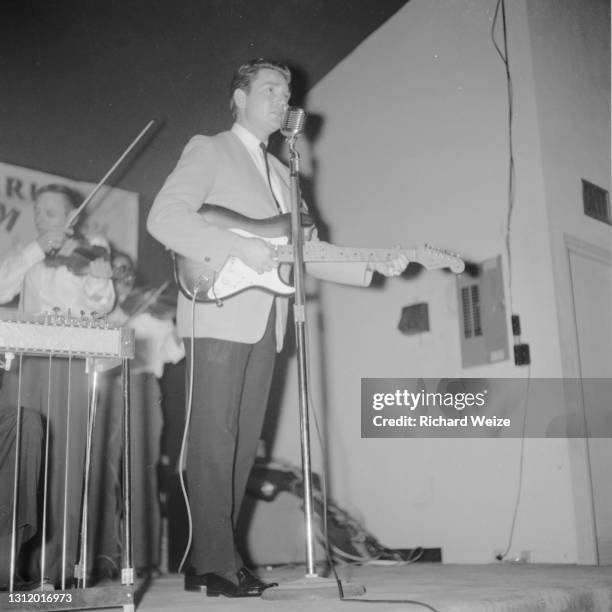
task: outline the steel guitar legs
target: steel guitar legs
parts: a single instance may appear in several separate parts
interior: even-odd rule
[[[3,446],[15,452],[9,459],[6,452],[0,452],[0,473],[9,472],[0,482],[11,482],[4,494],[6,501],[0,502],[0,514],[10,512],[11,521],[0,522],[0,568],[8,568],[8,579],[0,595],[0,608],[8,610],[62,610],[121,607],[127,612],[134,611],[134,571],[132,561],[130,425],[130,359],[133,355],[133,339],[123,330],[107,326],[95,328],[93,337],[87,338],[80,327],[75,335],[84,346],[74,346],[68,339],[75,324],[64,325],[63,333],[57,333],[63,322],[53,324],[52,334],[48,334],[48,321],[0,320],[0,365],[3,361],[3,353],[11,353],[13,364],[10,376],[5,373],[1,397],[0,418],[6,415],[11,441]],[[121,584],[91,587],[88,583],[88,570],[91,566],[88,544],[89,487],[91,464],[91,446],[95,425],[100,371],[109,365],[111,359],[120,364],[122,385],[122,553]],[[19,572],[25,558],[34,560],[25,566],[37,580],[24,585]],[[38,430],[23,425],[32,414],[40,417]],[[38,524],[28,528],[33,509],[28,504],[37,505]],[[36,534],[25,546],[25,553],[20,560],[20,546],[35,530]],[[33,463],[43,464],[38,485],[32,475],[38,473]],[[104,342],[104,354],[96,354],[99,338]],[[35,460],[41,447],[31,448],[42,440],[41,460]],[[16,337],[32,346],[16,346]],[[62,346],[56,346],[60,337]],[[0,422],[0,435],[4,431]]]

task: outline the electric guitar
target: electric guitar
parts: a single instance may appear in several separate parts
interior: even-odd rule
[[[206,264],[172,252],[175,279],[180,290],[188,299],[200,302],[218,302],[249,289],[257,288],[282,297],[294,294],[294,287],[282,276],[279,268],[259,274],[237,257],[229,257],[220,271],[216,272]],[[310,241],[303,244],[303,262],[378,262],[391,260],[399,253],[403,253],[410,262],[416,262],[428,269],[450,268],[456,275],[464,270],[464,262],[455,254],[426,245],[415,248],[404,249],[400,248],[389,249],[342,247],[319,241]],[[260,219],[253,219],[219,206],[204,204],[199,212],[208,222],[246,237],[255,237],[263,239],[275,248],[279,264],[293,264],[293,247],[289,242],[291,235],[291,213]],[[307,230],[313,226],[312,220],[303,212],[301,221]]]

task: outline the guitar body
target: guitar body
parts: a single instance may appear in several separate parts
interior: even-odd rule
[[[275,295],[288,296],[294,294],[294,287],[281,278],[281,268],[259,274],[236,257],[229,257],[221,270],[216,273],[209,265],[172,252],[175,279],[180,290],[188,299],[200,302],[218,302],[246,290],[256,288],[267,291]],[[274,246],[288,245],[291,237],[291,213],[260,219],[252,219],[234,211],[216,205],[204,204],[198,213],[208,222],[243,236],[260,238]],[[304,213],[302,221],[305,226],[313,227],[312,220]]]

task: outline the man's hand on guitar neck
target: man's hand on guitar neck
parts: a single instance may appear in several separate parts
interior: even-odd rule
[[[381,274],[388,277],[393,276],[398,276],[402,273],[409,263],[408,258],[400,251],[398,251],[397,255],[390,260],[377,262],[368,262],[368,268]]]
[[[278,266],[275,250],[265,240],[255,237],[251,238],[238,235],[230,254],[239,258],[248,266],[254,270],[259,274],[270,271]]]

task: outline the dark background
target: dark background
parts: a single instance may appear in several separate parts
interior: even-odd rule
[[[169,262],[161,246],[147,235],[144,225],[150,204],[176,162],[183,146],[194,133],[214,133],[230,126],[228,81],[237,66],[255,57],[267,57],[289,63],[294,73],[292,104],[304,105],[307,91],[408,0],[158,0],[2,0],[0,20],[0,73],[2,77],[0,124],[0,161],[96,184],[152,117],[159,121],[107,183],[141,194],[139,241],[139,275],[143,282],[157,283],[169,274]]]

